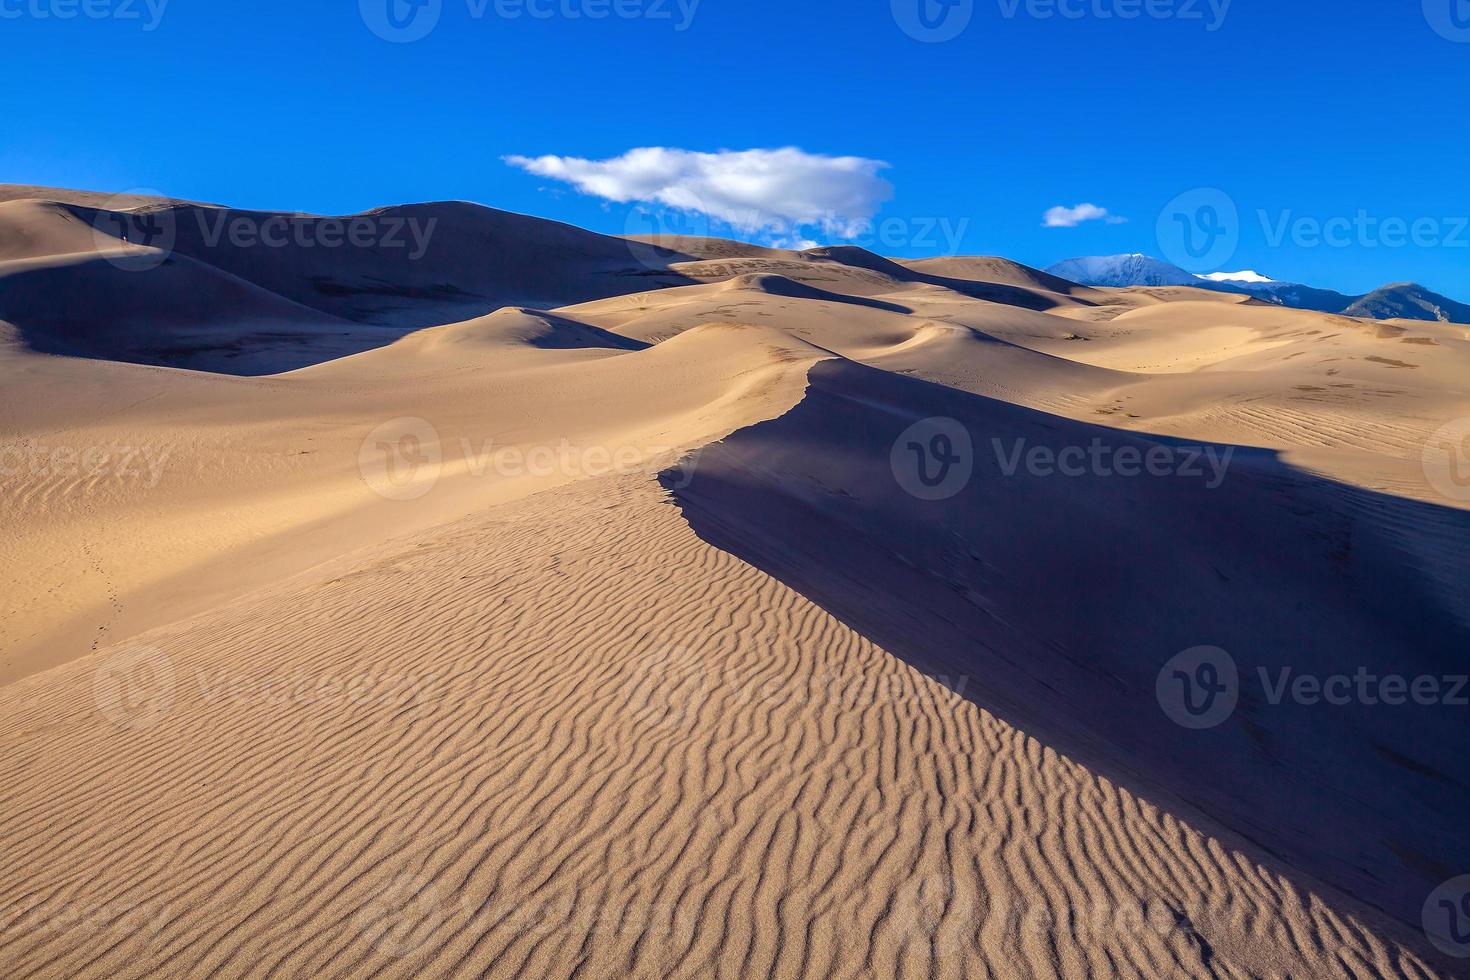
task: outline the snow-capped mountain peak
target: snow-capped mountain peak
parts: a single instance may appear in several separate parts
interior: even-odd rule
[[[1067,260],[1050,267],[1047,272],[1083,285],[1100,286],[1198,286],[1201,281],[1199,277],[1166,262],[1137,253],[1122,255],[1082,257]]]
[[[1163,261],[1139,253],[1121,255],[1072,258],[1050,267],[1046,272],[1085,286],[1110,287],[1149,286],[1185,286],[1244,295],[1285,307],[1377,319],[1397,318],[1470,324],[1470,305],[1461,304],[1412,283],[1398,283],[1383,287],[1366,296],[1349,296],[1335,291],[1271,279],[1251,270],[1197,275]]]

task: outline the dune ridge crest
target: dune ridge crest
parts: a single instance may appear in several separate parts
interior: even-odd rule
[[[1191,287],[1088,288],[997,257],[892,260],[852,246],[793,251],[707,238],[624,239],[458,201],[372,210],[359,218],[437,221],[418,259],[386,247],[211,244],[198,228],[291,220],[309,241],[331,218],[3,185],[0,233],[0,738],[3,742],[0,974],[67,977],[230,976],[1452,977],[1464,972],[1425,937],[1421,907],[1435,887],[1470,868],[1461,826],[1470,800],[1462,708],[1401,712],[1270,700],[1260,672],[1456,674],[1470,635],[1470,506],[1455,497],[1454,458],[1433,455],[1470,411],[1470,329],[1319,314]],[[1157,683],[1171,657],[1201,646],[1227,650],[1242,677],[1239,703],[1214,727],[1195,731],[1171,721]],[[125,214],[168,211],[177,223],[169,250],[99,233]]]

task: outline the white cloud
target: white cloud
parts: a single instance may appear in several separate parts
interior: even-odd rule
[[[1073,207],[1057,206],[1049,209],[1044,216],[1044,227],[1053,228],[1069,228],[1076,227],[1085,221],[1102,220],[1109,224],[1118,224],[1125,223],[1127,219],[1120,216],[1110,214],[1108,209],[1089,203],[1083,203]]]
[[[636,202],[655,203],[704,214],[744,232],[789,233],[802,226],[816,226],[841,235],[871,219],[893,192],[891,184],[876,175],[889,164],[856,156],[836,157],[807,153],[795,147],[705,153],[673,148],[649,147],[634,149],[606,161],[557,156],[506,156],[504,162],[534,174],[570,184],[585,193],[620,203]]]

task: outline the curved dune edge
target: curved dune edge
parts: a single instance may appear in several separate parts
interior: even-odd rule
[[[156,201],[124,202],[181,223],[173,256],[93,235],[98,196],[0,204],[0,557],[0,976],[1150,976],[1453,976],[1417,928],[1427,890],[1467,869],[1462,820],[1470,802],[1461,711],[1296,710],[1245,696],[1230,721],[1193,740],[1163,716],[1153,687],[1164,658],[1203,642],[1228,648],[1243,665],[1462,674],[1470,619],[1470,513],[1425,457],[1447,422],[1470,414],[1467,328],[1309,314],[1191,288],[1088,289],[1000,259],[899,263],[850,246],[797,252],[702,239],[633,242],[453,201],[364,214],[441,225],[421,262],[375,250],[210,247],[197,220],[259,222],[284,216]],[[992,440],[1052,449],[1201,445],[1237,453],[1227,481],[1052,477],[1001,468]],[[975,444],[974,478],[945,505],[907,493],[890,453],[918,419],[960,419]],[[391,500],[369,474],[398,443],[404,420],[443,460],[407,478],[425,497]],[[492,463],[490,450],[631,449],[619,467],[537,473]],[[47,472],[60,454],[142,447],[167,464],[154,471]]]
[[[1434,970],[1371,929],[996,719],[944,683],[915,671],[762,572],[700,541],[647,476],[622,476],[582,482],[446,525],[138,638],[136,643],[0,688],[6,761],[0,877],[9,900],[0,940],[0,969],[12,976],[938,976],[1435,976]]]
[[[75,459],[85,447],[141,449],[126,472],[71,480],[47,470],[11,466],[0,503],[7,534],[0,544],[0,591],[7,597],[0,625],[0,682],[25,676],[247,593],[341,555],[613,468],[657,471],[679,455],[790,408],[806,387],[806,365],[829,354],[768,327],[710,323],[648,350],[564,349],[566,340],[604,342],[600,336],[531,315],[506,311],[478,322],[426,331],[385,348],[270,379],[238,379],[153,368],[26,355],[7,395],[19,404],[62,386],[75,386],[76,396],[27,444],[69,447]],[[408,501],[381,496],[361,469],[374,431],[397,420],[426,423],[440,460],[430,494]],[[573,449],[572,464],[499,466],[501,455],[561,449]],[[583,467],[579,452],[601,450]],[[608,392],[626,393],[609,405]]]

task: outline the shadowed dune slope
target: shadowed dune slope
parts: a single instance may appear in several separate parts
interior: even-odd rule
[[[10,975],[128,978],[179,976],[982,977],[1296,976],[1433,977],[1435,969],[1366,923],[962,698],[963,678],[942,682],[909,666],[766,573],[699,540],[647,475],[593,480],[452,522],[144,636],[131,649],[169,680],[119,701],[106,681],[121,665],[97,656],[0,689],[0,731],[9,746],[1,825],[8,841],[0,876],[26,909],[0,936],[0,963]],[[91,908],[96,930],[26,928],[59,907]]]
[[[956,257],[910,260],[901,263],[911,269],[940,277],[1003,284],[1098,300],[1106,296],[1103,292],[1004,258],[985,256],[954,256]]]
[[[841,362],[815,366],[811,388],[799,407],[705,451],[676,496],[700,536],[776,577],[930,675],[973,677],[967,697],[1048,743],[1159,802],[1199,812],[1233,840],[1383,909],[1410,929],[1426,894],[1468,857],[1458,828],[1470,798],[1458,707],[1386,711],[1382,706],[1270,704],[1271,685],[1284,669],[1323,677],[1361,667],[1373,674],[1452,676],[1464,664],[1470,592],[1462,581],[1441,589],[1425,573],[1425,556],[1470,550],[1470,514],[1372,495],[1295,472],[1268,453],[1154,442]],[[1201,646],[1223,647],[1239,664],[1243,700],[1235,718],[1212,732],[1187,732],[1159,711],[1155,680],[1177,652]],[[932,418],[954,419],[975,436],[973,477],[949,499],[916,503],[894,480],[907,427]],[[1016,454],[1093,446],[1108,459],[1161,450],[1174,474],[1165,478],[1030,473]]]
[[[897,262],[853,246],[790,251],[709,238],[620,239],[459,202],[413,205],[338,219],[0,185],[0,939],[0,977],[432,977],[1421,978],[1463,975],[1419,930],[1429,889],[1469,871],[1470,768],[1463,705],[1323,702],[1282,693],[1302,676],[1463,676],[1470,642],[1470,512],[1456,421],[1470,417],[1470,335],[1443,323],[1368,323],[1188,288],[1086,289],[997,258]],[[351,223],[404,241],[319,246]],[[1212,727],[1189,727],[1214,705],[1230,668],[1239,694]],[[230,228],[298,235],[281,247],[236,243]],[[1210,672],[1176,657],[1209,647]]]
[[[12,339],[40,351],[250,375],[277,373],[380,346],[414,329],[470,319],[509,305],[549,308],[643,289],[691,282],[667,267],[689,256],[540,219],[457,201],[397,207],[340,217],[240,210],[144,198],[98,202],[96,195],[59,192],[42,200],[43,189],[11,188],[0,208],[0,318]]]

